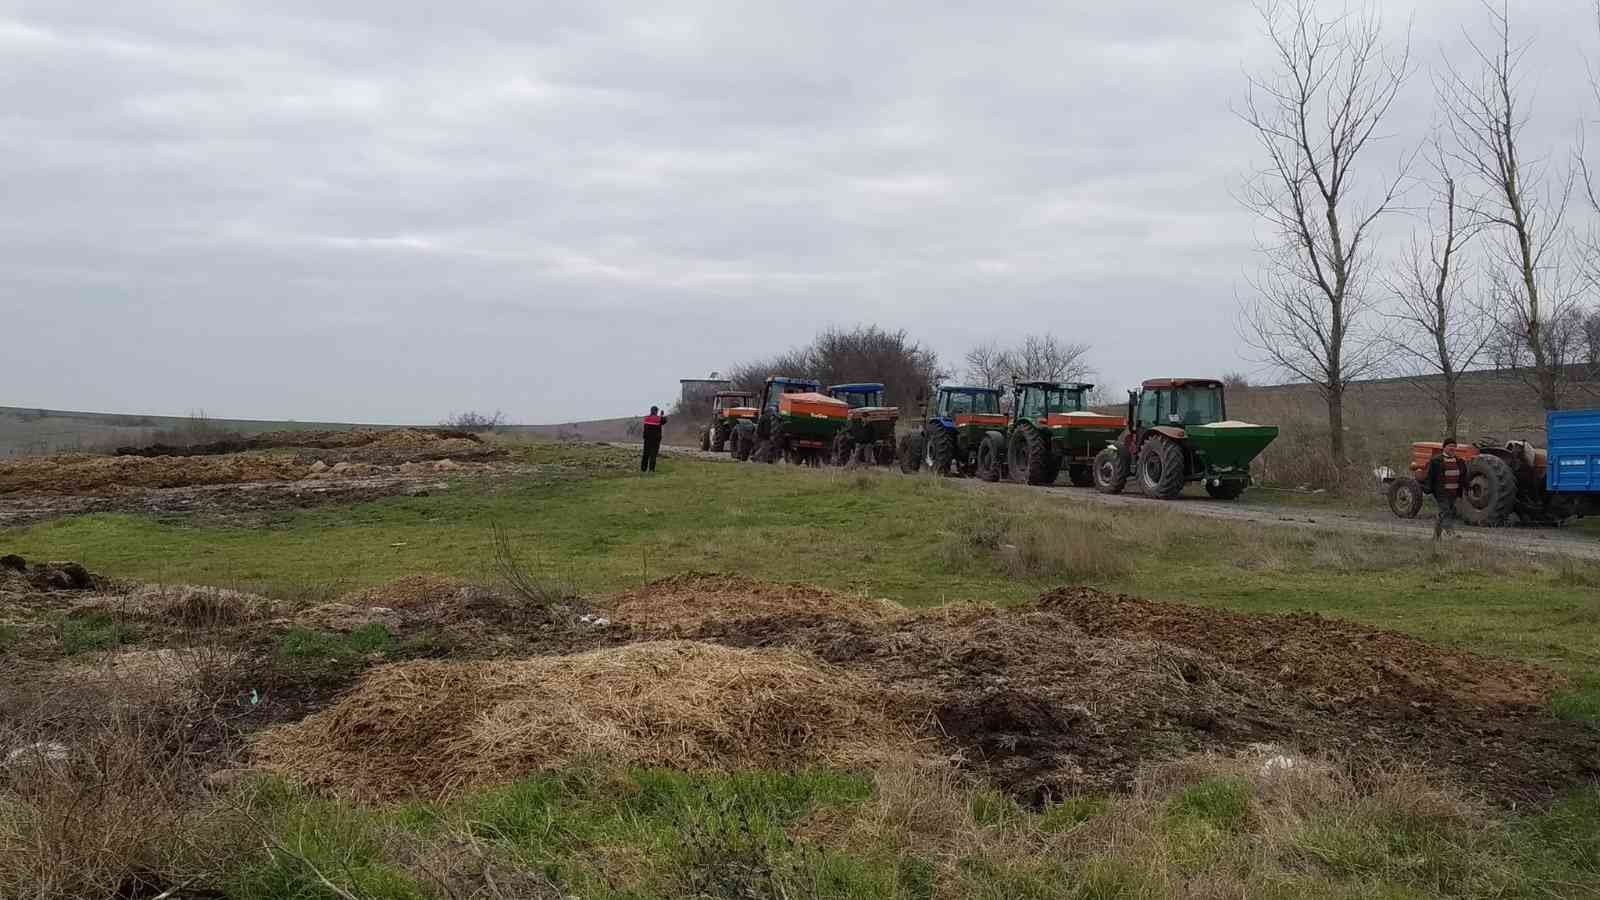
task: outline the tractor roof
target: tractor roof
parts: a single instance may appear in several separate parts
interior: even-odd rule
[[[848,393],[862,393],[882,391],[885,386],[881,383],[846,383],[831,386],[828,388],[829,392],[842,391]]]
[[[725,390],[716,392],[713,396],[717,398],[730,397],[736,397],[747,398],[755,396],[754,392],[744,391]]]
[[[998,394],[1002,391],[997,388],[971,386],[949,385],[940,385],[939,391],[958,393],[979,393]]]
[[[1089,383],[1067,382],[1027,381],[1015,382],[1015,387],[1033,387],[1045,389],[1066,390],[1090,390],[1095,386]]]
[[[767,383],[800,385],[804,386],[808,386],[814,389],[820,386],[818,381],[809,379],[779,376],[771,376],[767,379]]]
[[[1175,377],[1171,378],[1150,379],[1143,382],[1142,389],[1153,390],[1188,387],[1223,387],[1223,382],[1217,379],[1199,378],[1189,378]]]

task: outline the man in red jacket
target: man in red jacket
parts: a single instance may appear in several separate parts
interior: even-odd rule
[[[649,413],[643,420],[642,434],[644,443],[641,461],[641,473],[653,473],[656,468],[656,463],[662,438],[662,432],[668,417],[662,414],[657,406],[652,406]]]

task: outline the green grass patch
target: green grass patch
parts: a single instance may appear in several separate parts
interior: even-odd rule
[[[68,656],[86,652],[111,650],[133,640],[134,632],[130,627],[104,612],[95,612],[84,616],[63,619],[58,627],[58,635],[64,653]]]
[[[20,640],[20,630],[17,626],[7,623],[0,623],[0,650],[4,650],[9,648]]]

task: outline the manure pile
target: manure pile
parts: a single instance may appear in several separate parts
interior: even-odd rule
[[[570,626],[574,647],[601,636],[620,645],[563,653],[559,640],[545,642],[549,655],[509,661],[399,663],[373,670],[342,701],[301,723],[265,733],[257,742],[259,764],[296,781],[359,797],[440,796],[597,756],[641,765],[720,770],[869,765],[892,756],[948,760],[1026,800],[1127,787],[1143,766],[1200,752],[1235,753],[1266,742],[1339,760],[1356,772],[1412,764],[1499,802],[1544,801],[1600,776],[1600,728],[1552,717],[1547,702],[1563,679],[1538,667],[1434,647],[1403,635],[1310,616],[1252,617],[1081,589],[1054,592],[1009,609],[971,603],[912,613],[880,601],[723,575],[687,575],[654,583],[601,606],[612,627]],[[445,586],[420,580],[409,586],[419,604]]]

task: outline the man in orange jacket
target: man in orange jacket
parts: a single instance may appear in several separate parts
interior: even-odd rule
[[[641,473],[653,473],[656,468],[656,463],[662,438],[662,432],[668,417],[661,413],[657,406],[652,406],[649,413],[643,420],[642,434],[644,443],[641,461]]]

